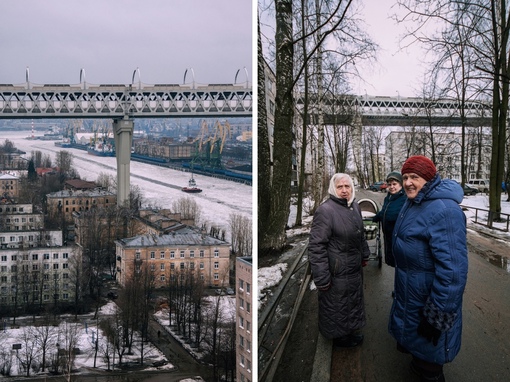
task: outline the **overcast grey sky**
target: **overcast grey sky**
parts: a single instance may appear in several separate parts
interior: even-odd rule
[[[404,27],[397,25],[389,16],[399,10],[395,7],[396,0],[364,0],[364,5],[362,12],[366,23],[367,31],[380,48],[377,55],[377,64],[363,65],[362,70],[363,81],[358,81],[353,90],[360,95],[365,95],[365,90],[368,95],[399,97],[406,97],[419,96],[423,80],[424,67],[423,63],[424,55],[418,47],[412,47],[404,51],[399,49],[399,38],[404,31]]]
[[[25,69],[29,66],[30,82],[38,84],[78,84],[80,80],[80,69],[84,68],[87,82],[93,84],[130,84],[135,70],[139,67],[142,83],[153,84],[182,83],[186,69],[192,68],[197,83],[233,83],[239,69],[238,82],[246,82],[245,66],[252,82],[252,0],[11,0],[1,0],[0,5],[0,83],[20,84],[25,82]],[[190,82],[191,75],[187,74],[186,82]]]

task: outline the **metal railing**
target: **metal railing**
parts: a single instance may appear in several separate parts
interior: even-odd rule
[[[491,212],[490,210],[471,206],[461,205],[461,208],[475,210],[474,223],[478,224],[483,225],[490,228],[505,232],[509,232],[510,222],[510,214],[503,213],[499,213],[500,218],[497,222],[493,221],[493,223],[506,223],[506,229],[497,227],[492,224],[492,226],[489,225],[489,216]]]

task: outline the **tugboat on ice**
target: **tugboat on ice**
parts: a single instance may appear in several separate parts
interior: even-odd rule
[[[197,187],[196,182],[192,173],[192,175],[188,182],[188,186],[187,187],[183,187],[181,190],[188,193],[198,193],[202,192],[202,189]]]

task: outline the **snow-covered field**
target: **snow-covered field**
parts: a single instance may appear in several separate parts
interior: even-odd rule
[[[252,218],[252,209],[253,199],[251,186],[230,181],[196,174],[194,176],[198,186],[204,190],[200,194],[187,194],[181,191],[181,188],[188,185],[189,173],[137,162],[132,160],[130,166],[131,172],[130,179],[131,183],[140,187],[148,204],[156,207],[170,208],[175,200],[185,197],[194,198],[202,211],[202,223],[207,223],[208,226],[215,225],[227,231],[227,240],[230,236],[229,216],[233,213]],[[72,148],[65,148],[74,155],[73,163],[81,178],[90,181],[95,181],[101,172],[116,176],[116,157],[100,157],[89,155],[86,151]],[[25,139],[32,134],[28,131],[16,132],[3,130],[0,134],[0,143],[4,143],[5,139],[12,141],[17,148],[26,152],[29,158],[31,151],[40,151],[44,154],[48,153],[54,159],[56,153],[63,149],[54,145],[54,141],[33,140]]]

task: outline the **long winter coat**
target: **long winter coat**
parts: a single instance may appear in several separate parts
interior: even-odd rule
[[[369,248],[365,238],[362,218],[358,203],[354,202],[349,207],[345,199],[340,199],[330,195],[330,198],[319,207],[314,215],[309,242],[309,259],[315,284],[319,289],[331,285],[330,289],[318,292],[319,304],[319,329],[323,336],[330,339],[343,337],[355,330],[360,329],[366,324],[363,291],[362,260],[369,257]]]
[[[381,210],[374,216],[373,221],[376,222],[381,222],[384,236],[384,245],[385,263],[390,266],[394,267],[395,263],[392,246],[393,243],[392,238],[394,227],[400,211],[406,199],[405,191],[402,188],[400,191],[394,194],[388,193],[384,200]]]
[[[463,198],[463,190],[456,182],[449,180],[441,180],[438,174],[431,181],[427,182],[414,199],[406,201],[394,228],[393,247],[396,262],[395,273],[395,295],[390,315],[389,331],[398,342],[415,356],[426,361],[441,364],[451,362],[459,352],[461,344],[462,320],[462,299],[467,279],[468,265],[466,235],[466,218],[459,205]],[[442,331],[437,347],[416,332],[422,316],[426,317],[430,324]]]

